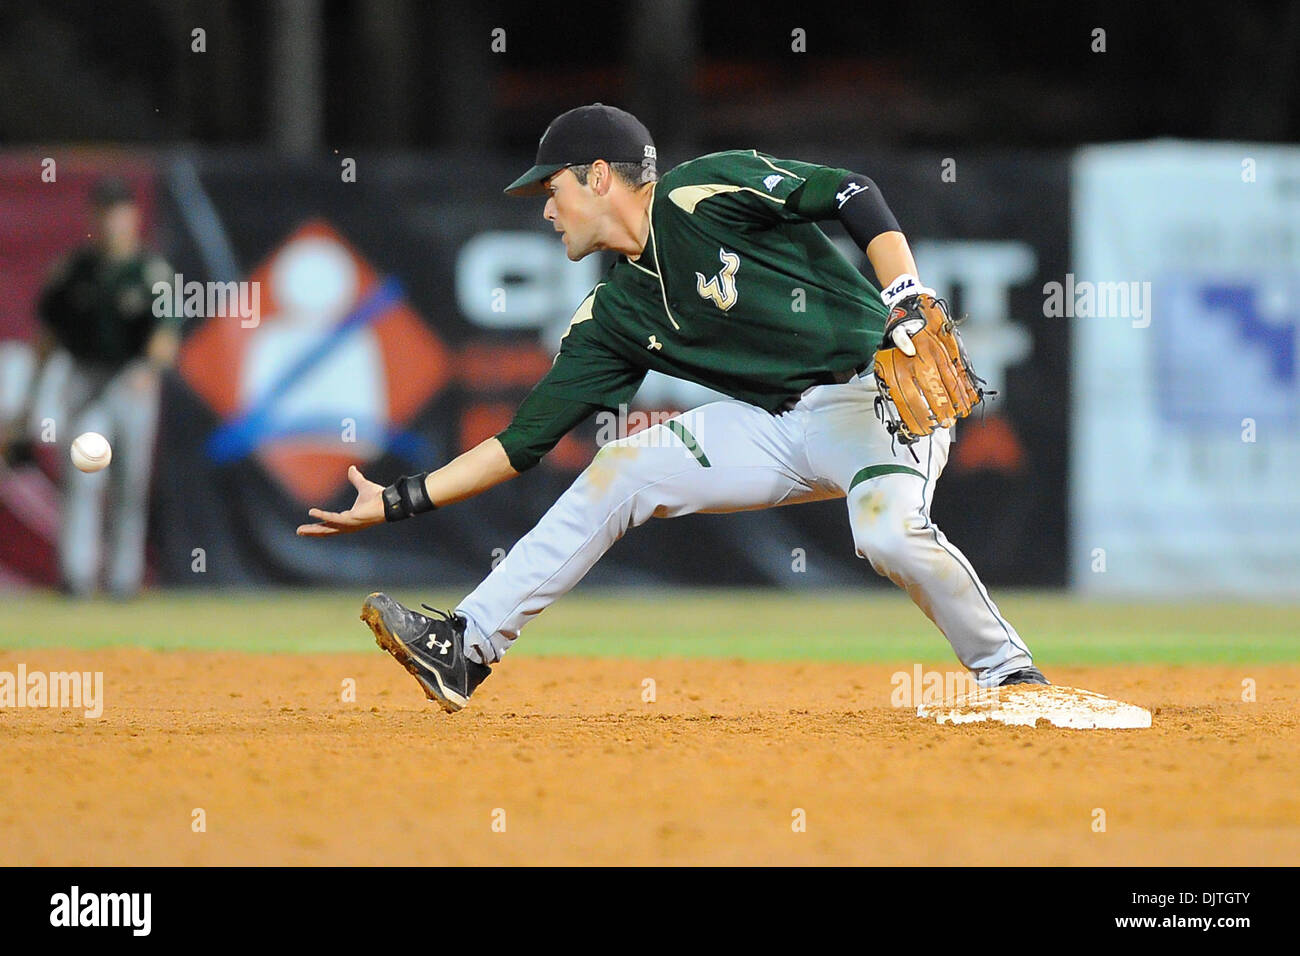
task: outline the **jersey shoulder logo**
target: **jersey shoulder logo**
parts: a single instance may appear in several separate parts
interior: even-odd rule
[[[722,263],[722,268],[716,276],[707,279],[702,273],[696,272],[697,280],[697,292],[703,299],[712,300],[722,311],[727,311],[738,302],[738,294],[735,279],[741,260],[737,253],[719,248],[719,258]]]
[[[783,177],[779,174],[775,174],[768,175],[763,181],[764,187],[770,192],[778,183],[782,181]]]

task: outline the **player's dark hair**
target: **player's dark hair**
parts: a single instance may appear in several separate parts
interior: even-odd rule
[[[657,180],[657,174],[653,171],[653,167],[649,170],[643,170],[642,163],[616,162],[608,164],[616,177],[630,188],[637,189],[644,185]],[[568,167],[581,185],[586,185],[592,163]],[[642,177],[648,172],[648,178]]]

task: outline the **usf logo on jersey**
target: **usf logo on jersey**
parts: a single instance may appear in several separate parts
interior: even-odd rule
[[[719,248],[719,258],[722,263],[722,268],[716,276],[708,279],[701,273],[697,272],[697,292],[702,298],[713,301],[721,310],[726,311],[736,304],[738,297],[735,279],[740,263],[740,256],[723,248]]]

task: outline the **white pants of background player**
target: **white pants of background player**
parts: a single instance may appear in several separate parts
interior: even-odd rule
[[[35,423],[48,416],[57,423],[61,448],[82,432],[100,432],[114,449],[110,466],[96,473],[82,473],[64,459],[62,512],[58,548],[62,582],[72,593],[85,595],[96,590],[102,567],[108,588],[114,595],[129,596],[139,590],[144,576],[148,501],[158,414],[159,376],[141,359],[118,370],[75,361],[64,353],[56,353],[47,363],[31,411]]]
[[[466,650],[470,658],[494,664],[515,641],[525,623],[575,586],[616,540],[651,517],[668,518],[693,513],[723,513],[845,497],[857,554],[901,587],[946,636],[962,664],[985,686],[1031,663],[1031,655],[1016,631],[1002,616],[967,560],[930,521],[929,512],[934,486],[948,458],[950,435],[945,429],[914,445],[919,462],[900,444],[894,444],[874,413],[875,383],[869,375],[844,384],[810,387],[793,409],[777,416],[738,400],[712,403],[603,447],[586,470],[456,610],[467,619]]]

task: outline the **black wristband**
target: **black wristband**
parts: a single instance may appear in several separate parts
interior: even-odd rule
[[[860,174],[853,174],[844,178],[835,196],[838,218],[857,245],[864,250],[874,238],[886,232],[901,231],[896,219],[886,203],[879,189],[870,178]]]
[[[385,520],[391,522],[405,519],[417,514],[435,510],[436,506],[428,496],[425,486],[425,482],[428,472],[402,477],[382,491]]]

